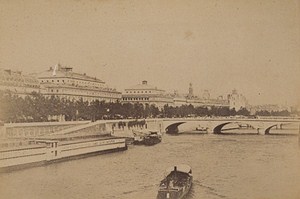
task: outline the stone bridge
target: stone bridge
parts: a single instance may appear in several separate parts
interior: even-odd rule
[[[275,130],[291,129],[299,131],[300,125],[300,119],[276,119],[272,118],[268,119],[260,119],[238,118],[173,118],[171,119],[164,119],[163,123],[166,133],[178,133],[179,131],[178,127],[183,124],[188,124],[193,127],[188,130],[196,130],[196,128],[205,130],[208,133],[221,134],[231,130],[242,131],[244,130],[250,133],[263,134],[270,134],[270,130]]]

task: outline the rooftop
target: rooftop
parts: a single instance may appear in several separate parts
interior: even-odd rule
[[[165,90],[159,89],[155,86],[149,85],[147,81],[143,80],[145,81],[142,81],[142,84],[138,84],[124,90],[154,90],[163,91]]]
[[[58,64],[53,67],[55,68],[51,67],[46,71],[42,72],[38,74],[38,78],[42,78],[57,77],[66,77],[79,79],[92,81],[95,82],[102,83],[104,84],[105,82],[95,77],[92,77],[85,74],[87,73],[82,74],[74,72],[72,67],[68,67],[64,66],[64,67],[59,64]]]

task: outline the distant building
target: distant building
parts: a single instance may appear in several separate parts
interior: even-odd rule
[[[194,106],[195,107],[219,107],[229,107],[229,103],[228,100],[224,100],[222,96],[220,96],[216,99],[212,99],[210,98],[210,94],[208,90],[204,90],[204,92],[201,99],[198,96],[194,95],[192,84],[190,84],[189,87],[189,91],[187,95],[179,94],[176,90],[171,96],[173,97],[174,105],[175,106],[190,105],[190,104]]]
[[[231,94],[230,93],[227,97],[229,102],[229,105],[230,109],[235,109],[237,111],[243,108],[246,108],[247,104],[247,102],[246,97],[241,94],[238,93],[236,89],[234,89]]]
[[[194,106],[195,107],[229,107],[229,103],[228,100],[225,100],[221,97],[216,98],[218,99],[212,99],[208,90],[204,90],[204,91],[201,98],[197,96],[195,96],[193,92],[190,91],[193,91],[192,84],[190,84],[189,89],[189,93],[186,98],[186,104],[188,105],[190,104]]]
[[[149,105],[153,104],[157,107],[161,109],[164,105],[168,104],[169,105],[173,105],[173,98],[164,91],[166,90],[158,89],[157,87],[149,85],[146,81],[142,81],[142,84],[139,84],[126,89],[125,90],[122,96],[122,99],[123,103],[134,103],[149,104]]]
[[[114,89],[108,87],[105,82],[95,77],[87,76],[89,75],[73,72],[73,68],[69,67],[63,67],[59,64],[53,68],[51,66],[48,70],[38,74],[38,79],[41,85],[41,86],[45,88],[43,94],[47,96],[57,96],[61,98],[73,100],[78,100],[82,98],[84,102],[85,101],[90,101],[96,100],[108,102],[116,102],[117,100],[121,100],[121,92],[119,92]]]
[[[9,91],[21,97],[24,97],[29,94],[33,92],[40,92],[40,86],[39,82],[35,77],[28,75],[23,75],[21,71],[15,71],[8,69],[9,70],[0,69],[0,90],[5,91]]]
[[[175,92],[171,95],[173,98],[173,106],[178,107],[182,106],[183,105],[187,105],[187,97],[183,95],[178,93],[178,91],[173,91]]]
[[[262,105],[250,106],[250,112],[251,114],[255,114],[257,112],[263,111],[272,112],[289,111],[291,111],[291,108],[290,107],[274,104],[264,104]]]
[[[195,107],[229,107],[229,104],[227,100],[215,99],[207,99],[199,98],[196,98],[192,99],[187,99],[187,102],[185,103],[193,105]]]

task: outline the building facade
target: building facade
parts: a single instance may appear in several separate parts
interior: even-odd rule
[[[181,94],[180,95],[176,89],[172,95],[171,95],[173,98],[173,106],[175,107],[179,107],[183,105],[187,105],[187,97],[185,95]]]
[[[247,104],[247,102],[246,97],[239,93],[238,93],[236,89],[234,89],[231,94],[228,95],[228,98],[230,109],[235,109],[237,111],[243,108],[246,108]]]
[[[125,103],[140,103],[144,105],[149,104],[149,105],[153,104],[160,109],[165,105],[173,105],[173,97],[172,97],[165,92],[165,90],[159,89],[156,87],[149,85],[148,85],[147,81],[142,81],[142,83],[126,89],[125,90],[122,96],[122,102]]]
[[[189,91],[186,97],[186,104],[188,105],[190,104],[194,106],[195,107],[229,107],[229,101],[227,100],[225,100],[221,97],[216,98],[218,99],[212,99],[208,90],[204,90],[202,97],[199,97],[195,95],[194,96],[193,89],[191,82],[189,86]]]
[[[87,75],[74,72],[72,67],[63,67],[59,64],[54,67],[54,68],[50,67],[49,70],[43,72],[37,75],[39,81],[41,85],[44,89],[43,94],[47,96],[57,96],[61,98],[72,100],[76,100],[83,99],[83,101],[90,101],[96,100],[108,102],[115,102],[122,99],[121,91],[120,93],[114,89],[108,87],[105,82],[95,77],[92,77]]]
[[[38,79],[33,76],[27,75],[23,75],[22,72],[18,71],[0,69],[0,90],[4,91],[8,91],[21,97],[24,97],[29,94],[33,92],[40,92],[41,88]]]
[[[249,106],[250,113],[254,115],[255,114],[258,112],[262,111],[266,111],[271,113],[272,112],[289,111],[291,111],[291,108],[286,106],[275,104],[262,104],[264,105]]]
[[[161,109],[166,105],[177,107],[184,105],[192,105],[195,107],[229,107],[229,101],[220,97],[216,99],[210,99],[209,91],[205,90],[202,98],[195,96],[194,93],[192,84],[189,85],[188,94],[180,94],[176,91],[171,94],[167,94],[164,90],[158,89],[158,88],[147,84],[147,81],[143,81],[142,84],[139,84],[125,90],[122,96],[122,102],[125,103],[127,102],[132,103],[153,104]]]

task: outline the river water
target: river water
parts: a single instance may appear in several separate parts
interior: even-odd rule
[[[45,199],[63,198],[78,199],[92,199],[96,198],[107,199],[145,199],[156,198],[159,181],[163,178],[165,168],[181,163],[189,164],[193,170],[194,181],[192,189],[187,197],[189,199],[217,199],[221,198],[230,199],[300,199],[300,150],[297,136],[247,135],[216,135],[212,134],[202,135],[183,135],[176,136],[164,135],[161,143],[151,147],[141,146],[132,146],[126,151],[95,156],[38,167],[0,174],[0,198]]]

